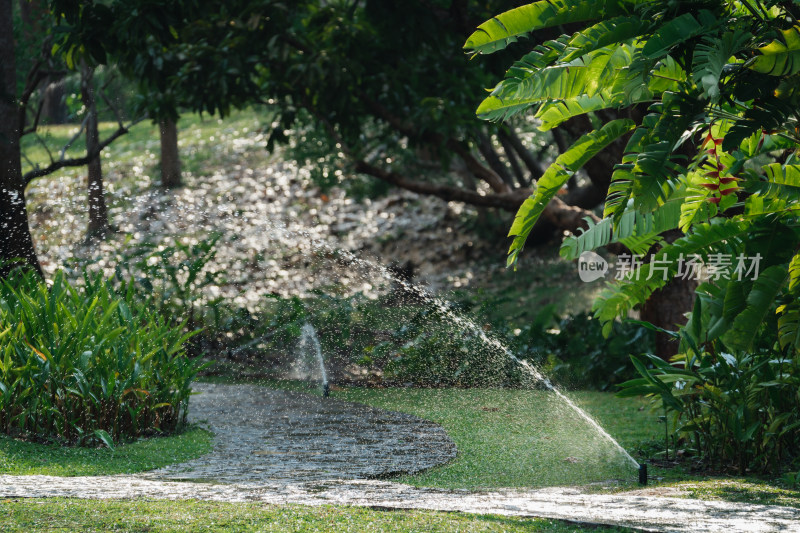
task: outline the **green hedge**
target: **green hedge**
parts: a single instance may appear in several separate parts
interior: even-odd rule
[[[83,286],[73,286],[60,271],[47,286],[32,274],[19,274],[0,283],[0,432],[18,437],[80,445],[93,445],[101,441],[108,445],[153,433],[174,431],[185,423],[191,382],[201,367],[200,361],[185,357],[183,345],[192,334],[185,334],[182,327],[172,327],[135,297],[133,285],[129,283],[116,287],[98,277],[85,276]]]

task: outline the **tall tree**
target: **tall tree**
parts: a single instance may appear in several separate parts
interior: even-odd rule
[[[457,47],[472,26],[496,8],[517,4],[511,0],[456,0],[432,3],[426,0],[410,0],[401,7],[377,0],[350,2],[239,0],[227,3],[147,1],[79,2],[72,0],[55,0],[53,4],[69,29],[62,45],[77,50],[84,46],[99,62],[111,57],[129,77],[139,81],[143,104],[153,119],[177,118],[177,107],[225,114],[230,108],[262,102],[271,103],[278,117],[268,145],[287,140],[282,132],[312,123],[314,137],[324,143],[330,155],[327,165],[341,167],[344,160],[354,173],[420,193],[479,206],[516,210],[530,192],[530,185],[541,173],[538,154],[529,152],[511,126],[500,128],[478,122],[469,112],[470,97],[463,85],[468,84],[477,91],[489,81],[488,75],[474,62],[465,62]],[[573,207],[557,199],[545,210],[545,216],[554,226],[572,229],[582,226],[584,217],[593,217],[587,195],[577,194]],[[431,172],[431,163],[442,163],[442,170],[461,169],[463,186],[453,181],[447,172]],[[590,179],[608,182],[612,167],[608,166]],[[430,153],[432,160],[419,165],[418,154]],[[500,57],[493,68],[497,75],[504,70]]]
[[[25,183],[21,172],[20,149],[20,124],[17,93],[17,77],[12,21],[12,0],[0,0],[0,277],[4,277],[14,265],[23,262],[41,274],[41,267],[38,261],[30,231],[25,200]]]
[[[98,116],[95,93],[94,80],[94,69],[83,58],[80,63],[81,89],[82,100],[86,110],[86,149],[88,154],[94,154],[87,164],[88,176],[88,211],[89,219],[86,240],[101,239],[108,233],[108,218],[104,192],[102,168],[99,148],[100,142],[98,123]]]
[[[180,154],[178,150],[178,133],[176,120],[168,117],[160,120],[159,124],[161,157],[160,163],[161,173],[161,186],[165,188],[174,188],[182,185]]]

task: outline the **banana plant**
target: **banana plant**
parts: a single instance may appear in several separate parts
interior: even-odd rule
[[[717,406],[734,391],[716,386],[712,370],[696,372],[697,360],[715,359],[710,368],[735,367],[756,376],[768,371],[797,376],[800,354],[800,164],[795,154],[800,145],[800,4],[776,1],[674,2],[663,0],[549,0],[530,4],[498,15],[477,28],[464,45],[472,55],[487,54],[531,39],[527,52],[510,68],[476,110],[479,117],[497,122],[523,112],[533,113],[546,131],[573,117],[636,107],[641,118],[622,127],[593,118],[594,129],[568,149],[570,164],[557,158],[517,214],[510,230],[509,265],[515,265],[535,222],[569,176],[600,151],[611,134],[628,135],[626,148],[612,175],[601,221],[588,221],[584,232],[565,238],[560,255],[574,260],[582,253],[618,242],[646,258],[602,291],[592,307],[608,333],[615,318],[626,317],[672,278],[686,276],[684,260],[691,257],[700,264],[705,318],[692,314],[686,329],[703,322],[703,339],[687,335],[698,347],[685,340],[676,365],[650,358],[636,360],[643,379],[627,385],[627,393],[647,392],[678,413],[690,412],[697,435],[706,435],[712,419],[729,429],[737,442],[778,439],[782,445],[800,447],[800,430],[789,422],[800,401],[784,405],[762,434],[748,417],[734,416]],[[660,237],[667,230],[681,230],[685,235],[669,244]],[[669,380],[684,382],[686,393],[676,394]],[[553,28],[570,28],[571,32],[552,39]],[[736,366],[719,359],[719,353],[733,354]],[[720,393],[719,403],[702,404],[712,393]],[[543,29],[549,29],[550,40],[535,41]],[[750,268],[743,268],[743,259],[752,259]],[[752,395],[768,395],[764,386]],[[680,374],[669,369],[685,364]],[[688,381],[685,372],[695,372],[696,377]],[[763,363],[762,359],[792,363]],[[717,453],[730,457],[722,446]],[[728,258],[722,273],[721,258]],[[739,386],[729,379],[724,386]]]

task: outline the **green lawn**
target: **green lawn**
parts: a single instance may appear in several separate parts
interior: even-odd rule
[[[0,529],[5,532],[87,531],[171,532],[176,531],[297,532],[334,532],[406,532],[418,531],[461,532],[536,532],[559,533],[593,531],[605,533],[632,531],[628,529],[586,526],[544,519],[526,519],[487,515],[476,515],[423,511],[391,511],[345,507],[266,506],[262,504],[235,504],[212,502],[183,501],[179,503],[166,501],[117,501],[61,499],[0,500]]]
[[[132,443],[120,445],[113,450],[106,448],[64,447],[57,445],[48,445],[19,441],[0,435],[0,473],[14,475],[36,475],[73,476],[106,475],[139,472],[159,468],[170,464],[188,461],[211,451],[212,447],[212,435],[205,430],[194,428],[181,434],[140,440]]]
[[[423,486],[451,488],[531,487],[581,484],[612,479],[627,483],[636,482],[636,471],[618,452],[549,392],[524,390],[444,389],[373,389],[351,388],[333,393],[334,397],[392,410],[406,412],[440,423],[455,442],[459,451],[457,459],[452,463],[418,475],[405,477],[401,481]],[[635,400],[623,400],[606,393],[583,392],[573,395],[574,400],[588,411],[627,449],[633,450],[639,442],[657,436],[659,431],[655,416],[640,408],[645,403]]]

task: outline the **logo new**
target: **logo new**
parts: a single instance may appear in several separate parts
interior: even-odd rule
[[[585,251],[579,256],[578,263],[579,278],[584,282],[590,282],[596,280],[605,276],[609,269],[609,266],[607,262],[604,258],[592,251]]]

